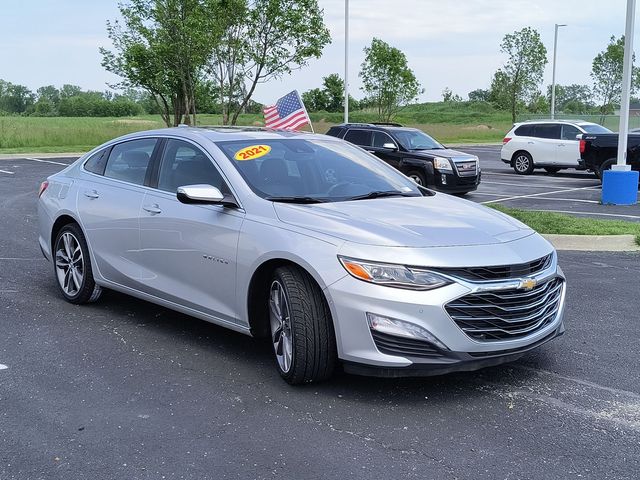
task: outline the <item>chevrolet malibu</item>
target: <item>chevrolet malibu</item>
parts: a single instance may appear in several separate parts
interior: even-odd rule
[[[339,364],[350,373],[385,376],[428,375],[481,368],[510,361],[564,333],[565,279],[552,246],[527,226],[503,214],[467,201],[423,188],[372,155],[344,141],[326,136],[246,128],[176,128],[130,134],[101,145],[41,184],[38,203],[40,248],[53,265],[53,273],[62,297],[74,304],[96,301],[107,287],[249,335],[268,338],[273,345],[274,361],[281,376],[291,385],[327,379]]]

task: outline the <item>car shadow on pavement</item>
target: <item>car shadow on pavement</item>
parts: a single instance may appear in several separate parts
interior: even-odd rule
[[[96,304],[80,307],[86,310],[86,317],[90,322],[95,316],[97,325],[104,327],[105,319],[137,350],[137,354],[170,356],[172,362],[191,372],[208,372],[219,378],[234,378],[234,384],[260,385],[272,395],[281,395],[290,399],[311,394],[332,398],[348,397],[371,405],[382,406],[390,402],[411,404],[429,399],[429,403],[445,405],[453,400],[483,395],[487,388],[499,388],[526,381],[528,377],[535,375],[530,368],[519,368],[525,363],[534,368],[537,361],[544,363],[544,347],[513,363],[472,372],[463,372],[430,377],[388,378],[367,377],[347,374],[339,366],[333,378],[326,382],[295,387],[286,384],[278,375],[268,339],[255,338],[113,291],[107,291]]]

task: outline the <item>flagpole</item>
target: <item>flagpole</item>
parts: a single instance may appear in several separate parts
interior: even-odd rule
[[[302,105],[312,133],[315,133],[314,130],[310,117],[308,113],[305,105],[299,93],[296,88],[295,92],[298,97],[300,104]]]
[[[344,89],[344,123],[348,123],[349,119],[349,104],[348,81],[349,43],[349,0],[345,0],[345,54]]]

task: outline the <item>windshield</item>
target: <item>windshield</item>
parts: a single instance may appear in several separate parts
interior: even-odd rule
[[[394,130],[394,134],[405,149],[412,150],[419,150],[442,149],[445,148],[431,137],[420,130],[414,129],[404,129],[402,130]]]
[[[600,125],[594,124],[592,125],[578,125],[587,133],[597,134],[600,133],[612,133],[612,131],[607,128]]]
[[[222,150],[253,191],[263,198],[275,201],[288,201],[300,203],[313,203],[317,201],[339,201],[392,196],[419,196],[423,195],[414,182],[380,160],[354,146],[342,141],[294,138],[260,139],[218,142],[217,146]]]

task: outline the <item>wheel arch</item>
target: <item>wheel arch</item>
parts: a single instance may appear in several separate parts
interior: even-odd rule
[[[249,282],[246,299],[247,318],[249,325],[251,335],[255,337],[263,337],[268,336],[269,332],[268,304],[269,284],[274,271],[278,268],[285,266],[290,266],[298,268],[308,274],[319,287],[327,303],[329,302],[324,291],[325,286],[317,273],[310,268],[301,261],[294,259],[282,257],[273,257],[275,258],[264,259],[254,271]]]
[[[511,164],[512,168],[516,157],[516,156],[522,153],[527,154],[535,165],[535,162],[532,154],[528,151],[524,149],[518,149],[512,154],[510,162],[511,162]]]
[[[49,241],[51,252],[54,252],[55,247],[54,243],[57,236],[61,229],[65,226],[74,223],[78,225],[82,230],[80,223],[74,217],[67,213],[63,213],[57,217],[53,224],[51,229],[51,233]]]

